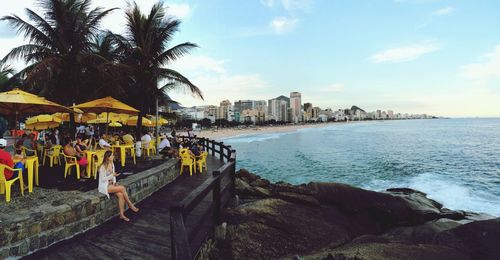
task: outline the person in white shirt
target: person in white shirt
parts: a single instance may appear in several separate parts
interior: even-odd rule
[[[151,136],[147,133],[145,133],[141,138],[141,143],[145,146],[143,147],[148,148],[149,146],[150,141],[151,143]]]
[[[106,136],[104,133],[99,140],[99,146],[103,149],[110,149],[111,147],[111,145],[105,140]]]
[[[158,153],[163,155],[162,158],[166,158],[167,156],[172,157],[172,156],[174,153],[173,148],[172,148],[169,140],[165,137],[160,143],[158,146]]]
[[[105,194],[110,199],[109,193],[113,193],[117,196],[118,200],[120,220],[121,219],[128,222],[130,219],[124,215],[124,207],[126,202],[129,208],[134,212],[138,212],[139,210],[130,200],[127,192],[125,187],[117,184],[116,180],[116,176],[119,176],[120,174],[115,172],[114,162],[113,164],[114,157],[112,151],[105,151],[103,162],[99,168],[99,175],[98,192]]]

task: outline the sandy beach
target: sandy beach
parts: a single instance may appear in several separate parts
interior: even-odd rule
[[[203,137],[216,140],[231,137],[243,135],[259,134],[274,133],[291,132],[296,131],[300,129],[313,128],[322,128],[334,125],[345,124],[345,122],[327,122],[329,123],[305,124],[289,125],[263,126],[259,126],[244,128],[224,128],[216,130],[211,129],[207,130],[195,131],[195,135],[198,137]],[[181,135],[188,135],[184,132],[180,132]]]

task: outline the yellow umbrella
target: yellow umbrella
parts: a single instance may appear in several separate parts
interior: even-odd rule
[[[168,124],[168,120],[167,120],[163,118],[159,117],[158,122],[158,126],[160,126]],[[151,121],[153,125],[156,125],[156,118],[152,118]]]
[[[94,113],[85,113],[81,110],[77,108],[76,108],[71,109],[75,112],[75,122],[80,123],[84,123],[90,120],[96,119],[97,117],[98,116]],[[68,113],[56,113],[52,115],[52,116],[60,118],[63,122],[69,122],[70,120],[70,114]]]
[[[0,114],[7,115],[32,114],[48,113],[63,112],[72,112],[71,110],[63,106],[53,102],[49,101],[42,97],[20,90],[16,88],[16,89],[9,91],[0,93]]]
[[[122,124],[118,122],[112,122],[108,124],[110,127],[122,127]]]
[[[34,114],[47,113],[64,112],[73,113],[70,109],[56,103],[49,101],[42,97],[20,90],[16,88],[16,89],[9,91],[0,93],[0,114],[8,116],[16,115],[16,124],[17,122],[17,116],[24,114]]]
[[[110,121],[115,121],[119,122],[126,123],[127,119],[132,115],[120,113],[115,113],[109,112],[111,113],[101,113],[99,116],[99,118],[109,118]]]
[[[32,130],[43,130],[47,129],[56,128],[60,126],[60,123],[51,121],[53,122],[38,122],[31,124],[27,124],[25,125],[25,129]]]
[[[77,108],[89,113],[94,113],[111,112],[128,114],[135,115],[139,113],[139,110],[136,109],[118,100],[109,96],[104,98],[98,99],[77,105],[73,106],[73,108]]]
[[[126,125],[133,126],[137,125],[138,116],[131,116],[133,117],[129,117],[126,122]],[[153,126],[152,122],[148,119],[144,117],[142,117],[142,125],[145,126]]]

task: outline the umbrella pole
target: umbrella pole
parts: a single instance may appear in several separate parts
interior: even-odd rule
[[[158,149],[158,145],[159,145],[158,141],[159,137],[159,132],[158,119],[159,115],[158,106],[158,97],[156,97],[156,125],[155,129],[156,127],[156,132],[155,145],[156,149]]]

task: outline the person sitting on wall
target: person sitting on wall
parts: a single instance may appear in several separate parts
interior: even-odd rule
[[[119,185],[116,181],[116,177],[121,174],[115,172],[115,167],[113,162],[114,158],[112,151],[105,151],[103,162],[99,168],[99,175],[98,192],[105,194],[109,199],[109,193],[113,193],[117,196],[118,200],[119,212],[119,218],[127,222],[131,220],[125,216],[124,211],[125,211],[124,206],[126,201],[129,208],[134,212],[138,212],[140,210],[130,201],[125,186]]]

